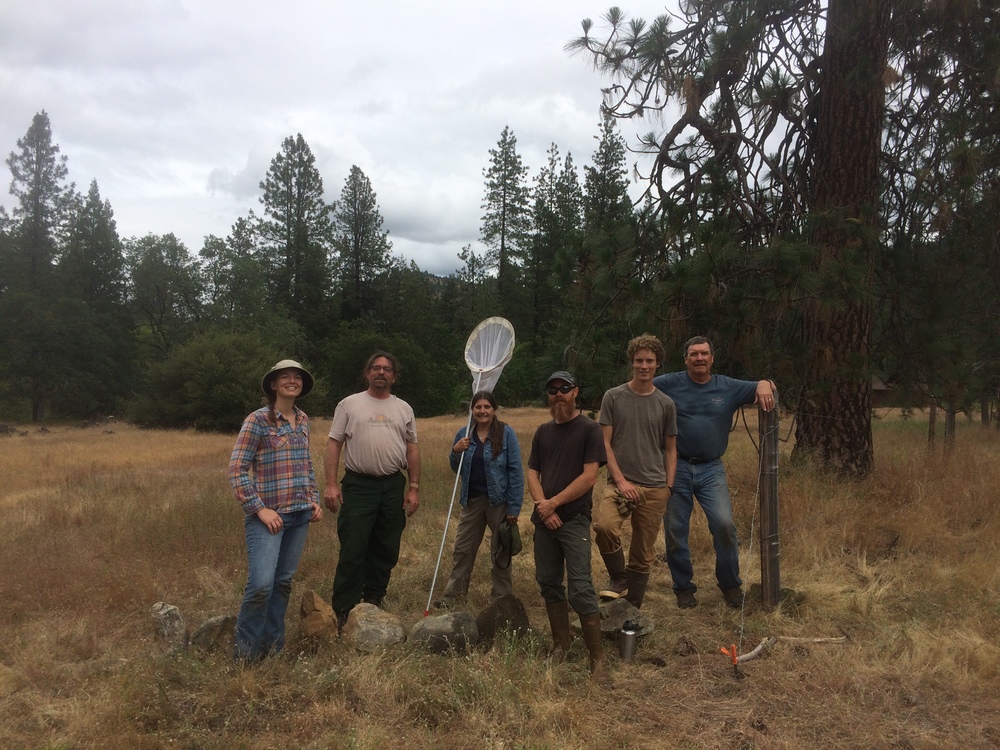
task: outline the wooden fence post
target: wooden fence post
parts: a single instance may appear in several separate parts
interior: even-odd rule
[[[778,427],[778,402],[769,413],[758,407],[758,425],[761,455],[760,460],[760,543],[762,596],[765,607],[774,608],[778,604],[780,588],[780,561],[778,495],[779,436]]]

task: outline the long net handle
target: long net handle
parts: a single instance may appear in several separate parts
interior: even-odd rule
[[[429,615],[433,599],[433,595],[446,541],[451,516],[461,477],[462,468],[466,451],[463,452],[460,458],[444,528],[428,598],[424,614],[425,617]],[[469,412],[465,436],[470,437],[471,427],[473,419],[472,412],[473,405],[470,401]],[[481,378],[482,370],[478,370],[476,374],[476,386],[473,390],[474,395],[478,391]]]

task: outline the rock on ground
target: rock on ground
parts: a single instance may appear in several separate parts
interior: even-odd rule
[[[487,646],[491,645],[498,634],[502,631],[527,633],[531,627],[526,610],[520,599],[512,593],[491,602],[479,612],[475,620],[479,635],[480,643]]]
[[[401,643],[406,639],[405,630],[397,617],[372,604],[360,603],[352,609],[340,636],[347,643],[364,652],[372,652]]]
[[[479,632],[475,621],[468,612],[454,612],[438,616],[424,617],[411,628],[407,640],[413,646],[427,650],[433,653],[450,653],[465,654],[479,642]]]
[[[175,654],[186,652],[189,641],[189,632],[181,612],[176,606],[167,604],[163,602],[157,602],[151,608],[158,644],[164,653]]]

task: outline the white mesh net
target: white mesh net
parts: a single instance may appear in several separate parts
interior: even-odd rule
[[[514,329],[508,321],[501,317],[492,317],[483,321],[473,330],[466,344],[465,355],[466,362],[472,374],[473,390],[493,390],[500,377],[504,367],[510,360],[514,351],[515,337]]]

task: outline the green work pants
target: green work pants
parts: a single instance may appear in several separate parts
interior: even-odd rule
[[[362,601],[380,604],[386,593],[392,570],[398,561],[401,537],[406,524],[406,518],[403,503],[407,480],[404,474],[399,473],[379,478],[347,472],[342,481],[343,503],[338,516],[337,528],[340,545],[340,553],[333,584],[332,606],[338,616],[346,616],[355,605]]]

